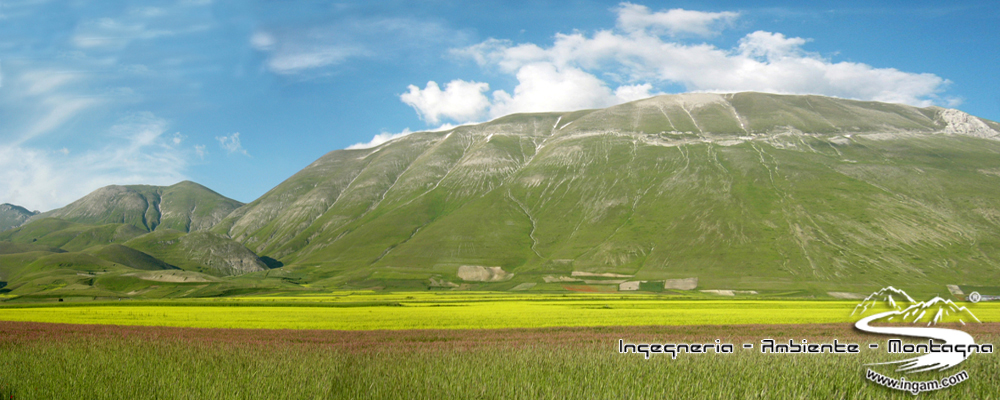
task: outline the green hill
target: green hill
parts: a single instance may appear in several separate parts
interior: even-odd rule
[[[252,272],[264,271],[268,269],[267,265],[255,254],[239,243],[220,235],[203,231],[186,234],[178,231],[160,230],[136,238],[124,243],[129,247],[154,256],[159,259],[185,270],[194,271],[217,276],[239,275]]]
[[[195,295],[219,295],[233,290],[232,284],[211,277],[237,275],[266,270],[268,265],[242,245],[226,237],[204,231],[241,204],[191,182],[183,182],[169,187],[143,186],[110,186],[102,188],[63,208],[35,216],[20,226],[0,233],[0,294],[28,300],[69,297],[74,298],[168,297]],[[251,286],[271,287],[258,282]]]
[[[34,216],[28,221],[32,222],[46,218],[57,218],[74,222],[93,225],[116,224],[128,224],[147,231],[153,231],[157,229],[171,229],[186,232],[208,229],[242,204],[217,193],[196,183],[185,181],[168,187],[142,185],[108,186],[95,191],[65,207]]]
[[[143,252],[118,244],[112,244],[103,247],[92,252],[93,255],[101,259],[127,266],[134,269],[143,270],[160,270],[179,269]]]
[[[14,243],[46,245],[68,251],[83,250],[93,246],[101,246],[111,243],[120,243],[146,233],[140,228],[127,224],[112,224],[94,225],[69,221],[56,218],[44,218],[33,220],[20,227],[0,233],[0,240]]]

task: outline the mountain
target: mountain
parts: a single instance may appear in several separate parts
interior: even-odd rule
[[[171,229],[187,232],[207,229],[219,222],[242,203],[225,197],[199,184],[187,180],[167,187],[159,186],[137,185],[120,186],[114,185],[101,188],[62,208],[33,216],[28,222],[37,221],[46,218],[58,218],[63,220],[92,225],[115,224],[128,224],[146,231],[153,231],[157,229]]]
[[[213,296],[244,291],[249,287],[261,290],[283,286],[282,282],[273,279],[267,282],[258,279],[250,284],[236,284],[221,278],[269,270],[268,264],[241,244],[224,236],[204,231],[242,204],[192,182],[182,182],[168,187],[138,185],[104,187],[63,208],[34,216],[18,227],[0,233],[0,293],[27,301],[59,297],[88,297],[95,298]]]
[[[39,213],[36,211],[30,211],[22,207],[5,203],[0,205],[0,231],[4,231],[19,226],[31,217]]]
[[[269,269],[262,260],[242,245],[226,237],[204,231],[241,204],[193,182],[183,182],[167,187],[137,185],[131,186],[108,186],[97,190],[63,208],[36,215],[20,227],[0,233],[0,243],[8,242],[7,246],[48,246],[59,251],[83,252],[109,262],[141,270],[182,269],[219,276],[236,275]]]
[[[808,96],[741,93],[665,95],[597,110],[509,115],[489,122],[437,132],[414,133],[370,149],[339,150],[328,153],[259,198],[233,212],[210,230],[237,240],[257,254],[282,261],[285,273],[297,273],[317,287],[386,287],[419,288],[458,285],[505,290],[523,283],[539,284],[536,289],[563,289],[563,281],[579,280],[572,273],[614,274],[643,282],[696,278],[700,289],[855,291],[873,284],[904,284],[926,292],[945,284],[967,284],[1000,278],[995,261],[1000,255],[1000,201],[994,189],[1000,184],[1000,125],[956,110]],[[503,272],[504,279],[494,282],[457,274],[461,267]],[[594,279],[587,283],[617,288],[618,279]]]
[[[61,209],[34,216],[18,227],[0,233],[0,290],[14,296],[167,297],[212,296],[263,291],[381,288],[393,290],[461,289],[503,290],[682,291],[700,296],[747,294],[810,296],[855,295],[871,285],[903,285],[919,294],[939,293],[944,285],[978,285],[1000,279],[1000,196],[1000,124],[955,110],[809,96],[740,93],[665,95],[602,109],[512,115],[438,132],[416,132],[370,149],[337,150],[327,154],[245,206],[190,181],[167,187],[137,185],[104,187]],[[919,303],[890,287],[865,299],[874,308],[902,311]],[[921,316],[959,312],[935,303]]]

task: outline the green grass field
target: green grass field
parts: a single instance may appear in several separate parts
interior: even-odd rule
[[[755,341],[762,337],[865,342],[873,340],[841,324],[816,325],[589,328],[417,331],[366,331],[362,332],[116,327],[0,322],[0,359],[4,369],[0,391],[12,388],[20,399],[246,399],[269,398],[306,399],[567,399],[733,399],[792,399],[815,398],[846,399],[913,399],[912,394],[887,390],[864,381],[865,364],[886,360],[886,354],[869,350],[857,355],[778,355],[738,349],[732,354],[681,354],[675,359],[657,354],[647,360],[639,354],[618,354],[617,340],[702,343],[718,338],[731,342]],[[949,390],[920,394],[921,398],[995,398],[1000,366],[994,354],[974,355],[961,366],[972,378]],[[979,341],[998,341],[995,323],[973,333]],[[925,373],[906,377],[910,379],[933,379],[944,374]]]
[[[867,335],[852,329],[854,301],[754,300],[696,300],[653,295],[573,294],[514,294],[490,292],[338,292],[313,296],[262,296],[191,300],[99,302],[85,301],[0,305],[0,395],[14,389],[17,399],[135,399],[378,398],[425,399],[466,398],[498,399],[617,398],[720,398],[913,398],[912,394],[884,389],[864,380],[865,364],[893,359],[882,350],[852,355],[774,355],[738,347],[765,338],[866,343],[884,342],[885,337]],[[921,398],[996,398],[1000,367],[995,354],[977,354],[961,365],[973,378],[951,389],[921,394]],[[734,354],[681,354],[675,360],[666,355],[618,354],[618,338],[633,343],[708,343],[716,339],[738,345]],[[984,323],[963,327],[981,343],[1000,342],[1000,304],[982,303],[968,306]],[[936,379],[944,373],[924,373],[906,377],[912,380]],[[879,370],[892,376],[891,366]]]

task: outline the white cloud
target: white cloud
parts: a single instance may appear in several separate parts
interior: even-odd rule
[[[136,41],[143,41],[207,31],[213,25],[204,18],[208,14],[200,13],[192,13],[190,7],[177,5],[169,8],[151,7],[123,7],[116,16],[82,20],[76,26],[70,41],[76,47],[82,49],[98,49],[119,50]]]
[[[614,93],[616,99],[615,103],[623,103],[648,98],[663,93],[655,93],[651,92],[653,88],[651,84],[645,83],[646,84],[628,85],[619,86]]]
[[[605,107],[655,95],[651,84],[621,85],[613,91],[604,82],[593,75],[573,67],[557,67],[551,63],[538,62],[517,68],[516,77],[519,83],[512,94],[502,90],[493,91],[491,100],[483,93],[489,89],[488,83],[470,82],[455,80],[449,82],[442,91],[436,82],[430,81],[424,90],[410,84],[408,92],[400,96],[401,100],[415,109],[422,119],[433,125],[439,124],[444,117],[463,124],[478,121],[485,114],[493,118],[513,113],[528,112],[565,111],[589,108]]]
[[[0,199],[5,202],[21,205],[31,209],[47,210],[63,206],[98,188],[112,184],[147,184],[168,185],[186,179],[184,172],[188,164],[189,151],[175,147],[170,137],[166,133],[166,122],[148,113],[140,113],[124,119],[111,128],[104,147],[71,153],[67,148],[51,151],[16,144],[0,145]]]
[[[405,62],[407,55],[416,54],[431,47],[455,45],[464,40],[466,33],[449,29],[438,23],[406,18],[357,18],[338,21],[316,26],[275,27],[254,32],[249,39],[250,46],[266,55],[265,66],[271,72],[282,75],[299,75],[321,71],[325,68],[337,66],[355,59],[381,59],[394,63]]]
[[[18,116],[7,122],[5,128],[10,129],[13,134],[19,136],[15,143],[22,143],[57,129],[84,111],[102,102],[101,97],[81,95],[76,90],[80,84],[87,82],[89,78],[86,74],[70,70],[34,69],[18,74],[11,82],[9,89],[5,91],[8,107],[18,110]]]
[[[24,93],[31,95],[39,95],[51,92],[60,87],[73,82],[82,80],[84,76],[77,72],[72,71],[50,70],[27,71],[18,78],[24,82]]]
[[[747,35],[740,40],[738,47],[739,54],[758,59],[775,61],[788,57],[801,57],[802,51],[801,47],[810,40],[799,38],[786,38],[782,33],[774,33],[762,31],[757,31]]]
[[[373,139],[365,143],[356,143],[346,148],[349,149],[365,149],[375,147],[404,136],[415,133],[408,128],[406,128],[400,133],[383,132],[374,136]],[[450,123],[444,123],[435,128],[424,130],[421,132],[439,132],[451,130],[462,125],[457,125]]]
[[[250,39],[250,43],[252,47],[258,50],[264,51],[268,51],[273,49],[276,42],[276,38],[272,34],[265,32],[257,32],[252,35]]]
[[[810,39],[786,36],[780,33],[758,31],[747,34],[729,49],[703,43],[692,44],[666,37],[661,34],[677,35],[682,33],[708,35],[733,22],[738,13],[707,13],[683,10],[671,10],[652,13],[645,7],[624,2],[618,10],[618,30],[601,30],[590,35],[580,32],[555,35],[554,43],[547,47],[533,43],[516,44],[505,40],[490,39],[472,46],[453,50],[453,54],[473,59],[483,67],[513,76],[518,81],[512,94],[504,90],[493,91],[487,114],[494,117],[516,112],[556,111],[603,107],[657,94],[655,87],[680,86],[688,91],[719,92],[755,91],[794,94],[812,94],[926,106],[951,100],[941,100],[938,95],[950,82],[933,74],[904,72],[893,68],[877,68],[858,62],[836,62],[803,49]],[[451,118],[460,123],[467,122],[459,118]]]
[[[343,63],[351,58],[365,56],[369,54],[365,48],[357,44],[347,41],[337,40],[335,35],[330,35],[319,32],[282,32],[283,36],[280,40],[275,33],[263,31],[257,31],[250,38],[250,44],[252,48],[268,54],[268,58],[265,63],[267,69],[275,73],[285,75],[297,74],[304,71]]]
[[[209,153],[207,153],[205,145],[195,145],[194,148],[195,153],[199,158],[204,159],[204,157]]]
[[[268,60],[267,65],[270,70],[279,74],[294,74],[306,70],[339,64],[353,57],[365,55],[366,51],[362,48],[348,45],[343,47],[333,46],[326,46],[307,49],[300,49],[277,53]]]
[[[38,117],[36,121],[26,129],[18,143],[22,143],[33,138],[53,130],[62,125],[85,109],[93,105],[97,104],[97,100],[88,98],[74,98],[63,96],[56,96],[45,99],[41,104],[48,106],[48,111]]]
[[[488,83],[468,82],[461,80],[454,80],[445,85],[443,92],[435,81],[429,81],[424,90],[412,84],[408,86],[408,92],[401,95],[400,99],[406,104],[414,108],[423,119],[431,124],[438,124],[442,117],[459,121],[475,120],[481,117],[490,105],[489,99],[483,94],[489,87]]]
[[[125,47],[135,40],[147,40],[203,31],[209,28],[204,25],[196,25],[184,27],[167,29],[161,29],[150,27],[147,23],[139,21],[135,22],[118,20],[111,18],[101,18],[101,19],[85,21],[79,25],[71,40],[75,46],[84,49],[101,48],[120,49]],[[143,18],[151,18],[159,15],[139,14]]]
[[[659,35],[664,34],[675,36],[682,34],[692,34],[702,36],[710,36],[718,33],[720,28],[730,24],[740,15],[735,12],[706,12],[677,9],[652,13],[646,6],[629,3],[621,3],[618,9],[617,26],[627,32],[639,32],[644,31]]]
[[[242,146],[239,131],[227,136],[219,136],[215,138],[220,142],[220,146],[230,154],[235,153],[240,153],[249,156],[247,152]]]
[[[401,132],[395,133],[383,132],[374,136],[372,140],[366,143],[356,143],[346,148],[348,149],[365,149],[375,147],[392,140],[409,135],[409,134],[413,133],[408,127]]]
[[[518,82],[513,95],[501,90],[493,92],[494,102],[490,110],[491,116],[496,117],[513,113],[526,112],[563,111],[609,106],[615,104],[614,95],[604,82],[593,75],[572,67],[559,68],[551,63],[531,63],[519,68],[516,75]]]

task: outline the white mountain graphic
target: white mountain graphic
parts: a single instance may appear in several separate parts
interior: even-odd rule
[[[851,315],[863,315],[874,310],[884,309],[886,305],[890,310],[902,310],[917,302],[902,290],[889,286],[871,294],[860,303],[855,308]]]
[[[890,286],[872,294],[856,307],[852,315],[856,313],[860,316],[868,315],[855,323],[856,328],[865,332],[877,334],[926,338],[954,345],[970,345],[975,344],[974,338],[965,332],[954,329],[906,326],[870,326],[871,322],[901,322],[913,324],[921,324],[925,322],[929,325],[957,320],[964,325],[966,320],[980,322],[968,309],[956,305],[951,301],[936,297],[924,302],[916,302],[903,291]],[[948,369],[962,363],[970,354],[961,352],[940,352],[907,359],[874,364],[902,364],[896,371],[917,372]]]
[[[924,323],[928,326],[943,322],[959,322],[963,325],[967,322],[982,322],[964,306],[959,306],[949,300],[938,297],[922,302],[917,302],[904,291],[890,286],[873,293],[856,306],[851,315],[865,316],[872,313],[888,311],[899,311],[890,314],[886,317],[872,322],[897,322]]]
[[[964,325],[966,321],[982,322],[964,306],[960,307],[955,304],[950,300],[946,300],[939,297],[935,297],[928,301],[914,304],[903,310],[901,318],[904,322],[921,323],[926,322],[928,326],[942,322],[952,322],[956,320]]]

